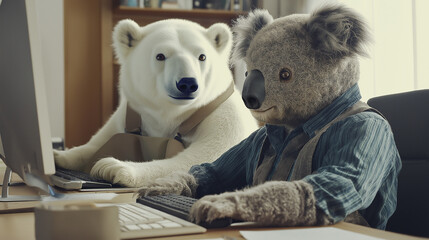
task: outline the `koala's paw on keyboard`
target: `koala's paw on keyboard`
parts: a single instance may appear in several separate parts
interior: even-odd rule
[[[160,196],[150,196],[140,197],[137,201],[142,204],[159,210],[188,221],[192,221],[189,214],[190,210],[194,204],[197,200],[197,199],[189,197],[177,195],[162,195]],[[218,219],[215,219],[209,222],[205,222],[201,221],[197,223],[199,225],[205,228],[220,228],[229,226],[232,222],[232,218],[222,218]]]

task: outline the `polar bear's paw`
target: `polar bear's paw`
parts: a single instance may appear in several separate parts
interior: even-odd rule
[[[119,184],[123,185],[127,187],[138,187],[138,182],[136,178],[136,170],[130,163],[121,161],[116,159],[112,157],[107,157],[109,158],[104,158],[100,160],[95,164],[91,170],[90,174],[95,177],[101,178],[110,182]]]
[[[56,165],[63,168],[75,170],[80,170],[82,166],[81,156],[76,151],[70,150],[65,151],[53,150],[55,162]]]

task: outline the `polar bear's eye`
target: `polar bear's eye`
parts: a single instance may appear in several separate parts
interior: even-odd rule
[[[206,56],[203,54],[202,53],[199,57],[199,61],[205,61],[206,60]]]
[[[291,80],[290,79],[292,74],[290,70],[285,68],[284,68],[280,70],[279,74],[280,80],[285,81]]]
[[[156,60],[160,61],[164,61],[166,58],[164,54],[157,54],[156,56]]]
[[[248,71],[245,72],[245,77],[249,76],[248,75]]]

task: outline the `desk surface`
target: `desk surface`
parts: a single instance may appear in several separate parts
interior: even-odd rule
[[[28,212],[26,213],[0,214],[0,229],[1,239],[31,240],[35,239],[34,220],[34,212]],[[220,238],[227,236],[237,239],[245,239],[240,235],[239,231],[246,230],[254,230],[258,231],[263,230],[296,229],[297,228],[261,228],[242,226],[233,226],[223,229],[209,229],[205,234],[188,235],[160,238],[155,238],[161,240],[195,239]],[[352,224],[342,222],[331,226],[341,229],[381,238],[385,239],[400,240],[410,240],[425,239],[423,238],[419,238],[373,229]]]
[[[32,209],[38,202],[8,203],[0,202],[0,239],[30,240],[35,239],[35,233],[34,224],[35,218]],[[230,237],[237,239],[243,239],[239,232],[243,230],[252,230],[259,231],[266,230],[297,229],[295,228],[263,228],[254,226],[240,225],[236,225],[227,228],[219,229],[211,229],[203,234],[189,235],[161,238],[155,238],[158,239],[166,239],[170,240],[177,239],[200,239]],[[426,239],[388,232],[352,224],[341,222],[331,226],[341,229],[381,238],[385,239],[400,240],[409,240]],[[29,194],[35,194],[36,191],[26,186],[15,186],[10,188],[10,193],[18,195]]]

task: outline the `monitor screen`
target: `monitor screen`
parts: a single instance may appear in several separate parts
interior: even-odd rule
[[[14,172],[18,174],[28,185],[37,185],[38,179],[48,183],[48,175],[55,174],[55,168],[53,156],[45,90],[41,58],[41,48],[37,28],[36,10],[34,5],[36,1],[32,0],[1,0],[0,5],[0,133],[4,159],[5,164]]]

